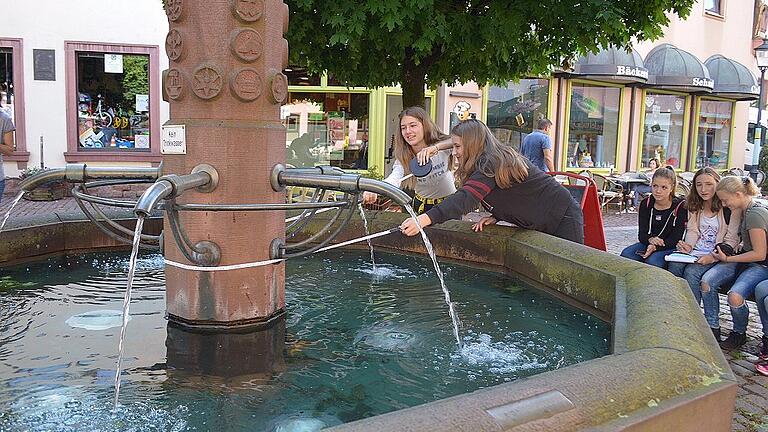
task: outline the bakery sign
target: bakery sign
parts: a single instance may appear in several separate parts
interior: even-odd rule
[[[620,65],[616,65],[616,76],[628,76],[641,78],[648,79],[649,75],[648,70],[641,67]]]

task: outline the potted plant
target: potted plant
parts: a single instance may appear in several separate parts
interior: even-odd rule
[[[23,197],[24,199],[32,201],[52,201],[64,198],[66,190],[66,185],[64,181],[56,180],[41,185],[32,191],[26,192]],[[48,168],[31,167],[22,170],[19,178],[22,180],[44,171],[48,170]]]

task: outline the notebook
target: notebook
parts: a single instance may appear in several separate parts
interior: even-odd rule
[[[695,263],[699,259],[695,256],[686,253],[676,252],[665,257],[665,261],[669,262],[690,263]]]

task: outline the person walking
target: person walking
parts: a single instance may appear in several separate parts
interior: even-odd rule
[[[458,161],[457,175],[462,185],[460,189],[424,214],[418,216],[418,223],[423,227],[458,218],[482,205],[492,215],[484,218],[472,226],[475,232],[482,231],[484,226],[491,225],[501,220],[514,224],[522,228],[535,230],[578,243],[584,244],[583,217],[581,209],[569,192],[551,176],[541,171],[512,147],[501,144],[483,122],[471,118],[460,123],[452,129],[453,155]],[[419,230],[415,218],[408,218],[400,226],[402,232],[409,237],[418,234]]]
[[[549,119],[543,118],[538,120],[536,129],[525,137],[521,145],[521,152],[531,163],[542,171],[547,172],[553,172],[554,168],[552,143],[548,133],[552,123]]]

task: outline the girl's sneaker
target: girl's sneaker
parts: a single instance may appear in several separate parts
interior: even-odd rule
[[[756,372],[762,375],[767,376],[768,376],[768,362],[760,362],[756,364],[755,363],[755,368]]]
[[[760,350],[758,355],[760,359],[764,361],[768,361],[768,336],[764,335],[763,337],[762,335],[762,342],[760,346]]]

